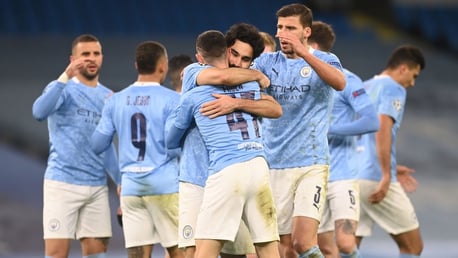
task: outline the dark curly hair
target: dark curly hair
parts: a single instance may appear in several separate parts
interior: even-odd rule
[[[225,40],[226,38],[226,43],[228,47],[234,45],[235,41],[239,40],[248,44],[252,47],[253,51],[253,59],[257,58],[264,50],[264,41],[260,34],[258,29],[253,25],[246,23],[238,23],[233,25],[232,25],[226,33]]]

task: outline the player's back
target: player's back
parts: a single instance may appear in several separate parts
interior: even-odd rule
[[[168,117],[178,103],[179,99],[179,94],[171,90],[157,84],[149,84],[143,85],[138,82],[115,94],[107,105],[111,105],[113,121],[118,135],[120,169],[122,173],[129,175],[127,177],[123,176],[123,189],[125,184],[136,183],[140,183],[144,186],[149,185],[151,189],[143,189],[143,194],[149,194],[166,193],[165,185],[177,182],[178,168],[177,158],[169,153],[165,146],[165,125]]]
[[[261,135],[262,135],[261,126],[258,117],[247,113],[238,111],[211,119],[201,114],[199,110],[202,104],[209,101],[214,100],[212,93],[226,94],[236,98],[260,99],[259,85],[254,82],[250,82],[234,87],[199,86],[182,96],[191,98],[193,113],[196,123],[201,133],[209,153],[209,159],[210,163],[209,172],[210,175],[219,171],[225,167],[232,164],[249,160],[257,156],[264,156],[264,152]]]

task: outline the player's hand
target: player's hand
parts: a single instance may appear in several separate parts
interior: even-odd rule
[[[117,185],[117,196],[120,197],[121,195],[121,185]]]
[[[118,207],[117,212],[117,218],[118,224],[122,227],[123,227],[122,218],[122,211],[121,207]]]
[[[259,72],[263,75],[261,75],[261,79],[258,80],[259,86],[260,84],[261,89],[264,89],[270,86],[270,80],[266,75],[261,72]]]
[[[412,174],[416,171],[415,170],[409,167],[402,165],[397,165],[396,169],[397,175],[397,179],[398,181],[406,192],[415,192],[418,186],[418,181],[414,178]]]
[[[277,32],[276,36],[279,40],[280,44],[286,44],[290,46],[292,51],[298,54],[298,52],[304,50],[304,51],[308,51],[304,46],[300,39],[293,33],[285,30],[284,30]]]
[[[368,199],[370,203],[375,204],[381,202],[385,197],[388,192],[388,191],[390,184],[390,180],[385,180],[383,177],[381,181],[380,181],[378,186],[376,190],[370,195]]]
[[[211,95],[217,99],[207,102],[202,105],[200,111],[202,115],[207,116],[212,119],[213,118],[223,115],[231,113],[235,111],[237,107],[237,99],[233,98],[230,96],[222,94],[216,94],[216,93]]]
[[[75,58],[77,59],[73,59],[67,67],[65,71],[68,77],[71,78],[77,75],[81,69],[83,69],[85,61],[85,59],[83,58]]]

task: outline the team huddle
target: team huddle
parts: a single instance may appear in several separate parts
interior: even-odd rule
[[[336,38],[332,27],[323,21],[313,21],[312,11],[306,5],[295,3],[281,7],[276,13],[278,50],[274,38],[248,23],[233,24],[225,34],[216,30],[203,31],[196,39],[196,62],[184,55],[169,60],[166,47],[158,41],[144,41],[137,46],[135,54],[136,81],[116,94],[98,82],[103,58],[101,42],[92,34],[84,34],[74,39],[69,65],[57,79],[49,83],[33,105],[34,118],[48,121],[50,151],[44,181],[43,226],[46,258],[68,257],[72,238],[80,240],[83,258],[104,258],[112,235],[107,176],[117,185],[125,244],[129,258],[150,258],[154,244],[162,244],[168,257],[256,257],[263,258],[362,257],[359,248],[363,238],[370,235],[375,222],[389,234],[399,247],[399,257],[420,257],[423,244],[414,208],[406,194],[417,187],[411,169],[396,163],[396,136],[404,113],[407,89],[413,86],[425,63],[422,51],[413,45],[401,45],[393,51],[381,73],[365,81],[343,67],[340,58],[331,52]],[[168,76],[175,90],[164,87]]]

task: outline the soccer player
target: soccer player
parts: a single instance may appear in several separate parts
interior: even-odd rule
[[[283,109],[283,115],[277,119],[264,119],[262,126],[265,134],[263,138],[267,157],[270,167],[272,185],[276,207],[278,211],[278,222],[280,237],[280,241],[284,257],[323,257],[317,245],[317,231],[326,197],[327,183],[329,168],[329,153],[327,135],[328,130],[334,90],[342,90],[345,86],[345,79],[339,59],[333,54],[313,49],[308,44],[307,40],[311,33],[312,19],[312,11],[303,4],[295,3],[281,7],[277,12],[277,31],[276,36],[279,40],[281,50],[273,53],[264,53],[254,61],[254,67],[264,73],[270,78],[271,86],[267,88],[267,92],[275,98],[281,105]]]
[[[99,121],[105,100],[112,95],[112,91],[99,83],[99,74],[103,59],[101,42],[93,35],[83,34],[74,39],[70,58],[70,63],[58,79],[50,82],[33,104],[33,115],[37,120],[42,121],[47,119],[50,145],[50,152],[46,171],[44,177],[44,191],[43,224],[45,247],[45,257],[61,258],[68,257],[72,239],[78,239],[81,243],[82,257],[104,258],[108,245],[108,241],[112,234],[107,182],[106,168],[116,185],[120,183],[116,154],[113,146],[105,153],[98,155],[93,152],[90,147],[91,136]]]
[[[185,67],[193,62],[192,58],[189,56],[184,54],[180,54],[180,55],[173,56],[169,61],[169,68],[167,76],[168,76],[170,83],[170,88],[174,90],[179,93],[181,93],[182,89],[182,72]]]
[[[136,82],[111,97],[105,105],[100,122],[95,131],[92,138],[93,148],[96,153],[103,151],[112,141],[113,136],[117,133],[119,146],[119,164],[122,175],[121,186],[121,203],[123,228],[128,257],[150,257],[153,248],[153,244],[160,243],[166,248],[170,257],[184,257],[184,252],[177,247],[178,218],[178,166],[177,153],[168,152],[165,145],[165,124],[169,115],[179,102],[179,94],[162,86],[168,70],[168,61],[166,48],[160,42],[146,41],[137,45],[135,65],[138,74]]]
[[[331,160],[330,167],[330,174],[328,182],[328,191],[322,219],[318,231],[318,240],[319,246],[325,257],[338,257],[338,251],[341,258],[354,258],[361,257],[357,248],[355,234],[356,229],[359,218],[359,189],[357,180],[356,142],[356,135],[375,132],[379,126],[378,118],[374,106],[365,91],[364,86],[360,78],[349,70],[344,69],[347,84],[344,90],[335,92],[330,126],[328,134],[328,139]],[[335,33],[330,25],[320,21],[313,21],[312,26],[312,32],[307,41],[313,48],[330,53],[335,41]]]
[[[261,99],[259,84],[252,82],[233,87],[199,86],[185,93],[182,97],[169,134],[167,140],[169,148],[179,146],[182,136],[194,119],[208,149],[209,159],[208,178],[205,185],[203,198],[196,229],[196,257],[217,257],[225,241],[233,241],[242,218],[248,226],[259,257],[279,257],[277,244],[278,236],[276,221],[276,213],[271,193],[267,164],[264,158],[264,153],[261,139],[262,133],[257,116],[240,111],[217,117],[212,119],[199,113],[202,104],[213,99],[212,93],[227,94],[238,98]],[[224,35],[218,31],[207,31],[199,35],[196,42],[197,56],[198,61],[202,64],[208,63],[216,67],[227,67],[227,49]],[[199,69],[188,65],[184,72],[184,87],[186,92],[187,82],[186,77],[189,69]]]
[[[180,247],[186,247],[187,257],[194,257],[195,248],[194,229],[203,194],[203,188],[208,175],[208,153],[198,129],[194,125],[188,131],[183,143],[180,164]],[[256,27],[245,23],[239,23],[230,27],[225,36],[227,46],[229,46],[228,59],[231,67],[249,68],[254,58],[260,55],[264,47],[262,40]],[[242,104],[243,99],[233,98],[223,94],[212,94],[218,99],[204,104],[201,110],[203,114],[212,117],[234,112],[236,108],[249,112],[258,112],[259,116],[280,115],[278,107],[266,101],[274,101],[268,96],[262,100],[245,100],[249,105]],[[221,71],[210,66],[205,66],[195,63],[192,69],[187,69],[185,76],[185,92],[199,85],[197,81],[203,84],[221,84],[220,79],[226,76],[214,76]],[[247,254],[255,252],[248,230],[242,220],[240,228],[234,242],[227,241],[221,251],[221,257],[233,257],[238,256],[243,257]],[[252,80],[252,74],[261,74],[257,71],[247,71],[246,81]],[[237,68],[230,68],[225,72],[229,74],[234,70],[241,70]],[[220,63],[219,67],[228,68],[227,60],[225,65]]]
[[[360,200],[361,206],[360,221],[356,233],[358,246],[365,236],[370,236],[373,224],[376,223],[389,234],[398,246],[401,258],[414,257],[419,257],[423,248],[423,244],[418,222],[414,208],[408,197],[396,178],[396,136],[401,123],[405,108],[406,90],[414,86],[416,79],[425,66],[425,59],[420,49],[411,45],[402,45],[395,49],[390,56],[384,70],[378,75],[364,82],[365,88],[375,106],[380,122],[380,129],[375,133],[362,135],[358,143],[361,147],[358,159],[360,163],[358,175],[360,186]]]

